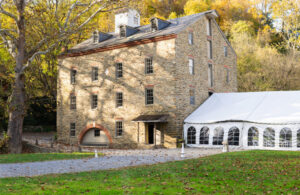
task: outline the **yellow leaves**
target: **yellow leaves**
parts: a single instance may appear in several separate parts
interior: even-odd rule
[[[254,35],[255,34],[253,26],[253,22],[241,20],[239,20],[239,21],[233,24],[231,30],[231,34],[238,34],[245,33],[250,35]]]
[[[209,10],[210,9],[210,5],[208,4],[206,0],[188,0],[185,5],[184,7],[184,11],[186,15],[190,15],[205,11]]]
[[[173,19],[177,18],[177,16],[176,12],[171,12],[171,13],[168,18],[169,19]]]

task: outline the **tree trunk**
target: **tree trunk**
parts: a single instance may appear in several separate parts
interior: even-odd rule
[[[24,85],[25,79],[24,75],[21,75],[18,73],[15,74],[16,77],[12,94],[11,96],[11,100],[9,108],[9,113],[8,134],[9,138],[10,136],[9,145],[9,152],[12,153],[21,153],[22,151],[22,138],[23,122],[25,114],[25,90]]]
[[[15,80],[11,97],[9,107],[9,115],[8,134],[9,138],[10,136],[9,143],[9,153],[22,153],[22,137],[23,125],[24,117],[26,112],[25,105],[25,78],[24,73],[22,69],[25,62],[25,48],[26,44],[25,33],[25,18],[24,14],[25,6],[25,0],[14,1],[16,7],[18,11],[18,19],[17,24],[18,28],[17,49],[16,63],[15,70]]]

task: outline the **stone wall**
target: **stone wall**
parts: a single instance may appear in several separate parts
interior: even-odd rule
[[[215,21],[212,20],[212,37],[207,36],[207,17],[202,17],[202,18],[177,35],[176,43],[176,109],[176,124],[177,128],[174,134],[178,133],[178,136],[182,136],[183,122],[185,118],[197,108],[209,97],[208,92],[237,92],[237,78],[236,59],[236,55],[232,49],[229,46],[222,35]],[[208,79],[208,64],[211,63],[213,67],[213,87],[210,87]],[[213,59],[211,61],[208,57],[208,46],[207,42],[208,38],[212,40]],[[194,75],[189,74],[188,58],[194,59]],[[189,90],[191,89],[195,90],[195,104],[190,106],[190,99]],[[194,41],[192,45],[189,44],[188,39],[188,35],[191,31],[193,33]],[[224,57],[224,46],[227,46],[228,50],[228,56]],[[227,76],[226,67],[229,71],[229,83],[226,82],[226,74]]]
[[[60,61],[58,73],[57,119],[58,131],[58,139],[64,142],[73,144],[78,143],[78,137],[81,131],[87,126],[93,124],[99,124],[105,127],[111,135],[113,144],[117,145],[121,143],[125,145],[132,144],[136,144],[138,137],[138,124],[131,120],[142,114],[169,114],[172,116],[166,128],[174,128],[175,98],[175,81],[172,72],[175,71],[175,39],[146,44],[128,48],[124,48],[77,57],[66,58]],[[154,105],[145,105],[145,87],[153,87],[154,91]],[[149,75],[145,75],[145,70],[144,59],[147,57],[153,57],[154,73]],[[124,126],[123,136],[117,137],[115,133],[115,122],[122,119]],[[123,77],[116,79],[115,74],[115,62],[123,62]],[[116,92],[123,92],[123,107],[116,108],[115,99]],[[99,68],[99,80],[94,83],[91,79],[91,71],[94,66]],[[145,144],[145,125],[140,123],[139,133],[140,131],[139,142]],[[77,110],[70,110],[70,94],[75,94],[77,101]],[[91,94],[98,94],[98,109],[91,109]],[[73,68],[77,70],[76,80],[76,84],[70,84],[70,70]],[[76,123],[76,137],[70,137],[70,123]]]

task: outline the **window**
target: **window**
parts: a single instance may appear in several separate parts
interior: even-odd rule
[[[226,72],[226,83],[229,84],[229,68],[225,68]]]
[[[190,75],[193,75],[194,73],[194,60],[193,59],[189,59],[189,71]]]
[[[214,130],[213,139],[213,145],[222,145],[224,135],[224,131],[222,127],[218,127]]]
[[[74,123],[70,123],[70,136],[73,137],[75,136],[76,132],[76,124]]]
[[[121,26],[120,29],[120,37],[126,37],[126,30],[124,26]]]
[[[151,19],[150,23],[151,21],[151,30],[153,31],[157,31],[158,30],[158,26],[155,18]]]
[[[228,53],[227,46],[224,46],[224,56],[227,57],[228,55]]]
[[[76,96],[75,95],[71,95],[70,98],[70,108],[71,110],[75,110],[76,108]]]
[[[145,72],[146,74],[150,74],[153,73],[153,62],[152,58],[146,58],[145,61]]]
[[[75,84],[76,82],[76,75],[77,71],[75,69],[71,69],[71,77],[70,75],[71,79],[71,84]]]
[[[208,40],[208,55],[209,59],[213,59],[213,54],[212,51],[213,53],[212,48],[212,41],[210,40]]]
[[[207,127],[203,127],[202,129],[201,127],[200,133],[199,144],[209,144],[209,128]]]
[[[98,104],[98,96],[96,95],[92,95],[92,99],[91,106],[92,109],[96,109]]]
[[[259,142],[258,129],[255,127],[251,127],[250,129],[249,127],[248,134],[248,146],[258,146]]]
[[[134,24],[137,25],[138,25],[138,17],[140,17],[136,15],[135,17],[134,15]]]
[[[213,69],[212,64],[208,64],[208,82],[210,87],[213,87]]]
[[[92,81],[97,81],[98,79],[98,67],[92,67]]]
[[[266,147],[275,147],[275,132],[274,130],[270,128],[266,128],[263,135],[263,146]]]
[[[208,36],[212,36],[212,29],[211,20],[212,19],[208,18],[207,30]]]
[[[283,128],[280,132],[279,143],[279,147],[292,147],[292,131],[288,128]]]
[[[122,107],[123,105],[123,93],[121,92],[117,92],[116,95],[116,107]]]
[[[94,137],[100,137],[100,130],[98,129],[94,129]]]
[[[123,72],[122,63],[116,63],[116,78],[120,78],[123,77]]]
[[[116,121],[116,136],[122,136],[123,132],[123,122],[121,121]]]
[[[193,45],[193,32],[189,32],[188,37],[188,41],[190,45]]]
[[[190,89],[189,94],[190,92],[190,105],[195,105],[195,90],[194,89]]]
[[[192,126],[193,127],[189,127],[187,131],[187,144],[196,144],[196,129]]]
[[[153,88],[149,88],[145,90],[146,95],[145,100],[146,98],[145,102],[146,100],[146,105],[153,104],[154,103]]]
[[[300,128],[297,132],[297,147],[300,148]]]
[[[239,144],[239,129],[237,127],[233,127],[229,130],[228,135],[228,145],[233,145],[238,146]]]
[[[94,31],[93,34],[93,42],[96,43],[98,42],[98,36],[99,36],[97,31]]]

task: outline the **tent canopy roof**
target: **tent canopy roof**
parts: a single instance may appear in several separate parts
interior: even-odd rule
[[[270,124],[283,124],[300,123],[300,91],[271,91],[269,92],[252,92],[230,93],[215,93],[209,98],[192,113],[183,121],[186,123],[213,123],[222,122],[237,121]]]

